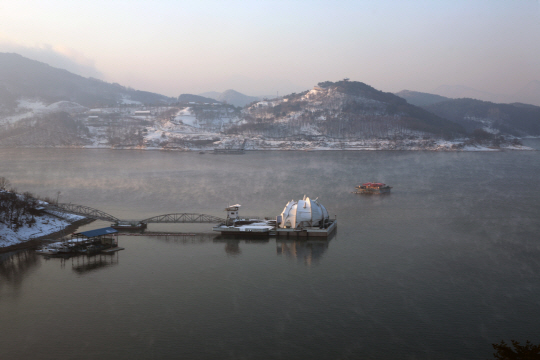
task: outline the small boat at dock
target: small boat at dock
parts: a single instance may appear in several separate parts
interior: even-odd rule
[[[43,247],[41,248],[36,250],[36,251],[38,254],[47,255],[55,255],[59,253],[58,249],[49,247]]]
[[[135,221],[118,221],[115,223],[111,224],[111,228],[118,230],[143,230],[147,228],[147,224],[141,222]]]

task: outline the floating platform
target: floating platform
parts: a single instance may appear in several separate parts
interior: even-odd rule
[[[282,237],[282,236],[287,237],[329,237],[337,227],[337,220],[330,220],[331,222],[329,226],[325,228],[314,227],[300,228],[278,228],[274,230],[277,236]]]
[[[225,222],[217,226],[213,227],[213,231],[219,232],[223,235],[245,235],[299,237],[309,237],[328,238],[337,227],[337,220],[329,218],[328,210],[316,199],[312,200],[304,195],[304,199],[297,201],[291,200],[285,207],[282,213],[273,220],[265,217],[265,220],[255,219],[243,219],[238,216],[241,205],[237,204],[228,206],[225,210],[227,213],[227,218]]]
[[[325,228],[316,227],[294,228],[276,228],[275,225],[271,225],[265,222],[254,223],[248,225],[232,226],[220,225],[213,228],[213,231],[219,232],[223,235],[245,235],[289,237],[329,237],[337,227],[337,220],[330,220],[329,225]]]

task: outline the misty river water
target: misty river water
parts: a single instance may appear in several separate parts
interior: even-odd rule
[[[61,149],[0,149],[0,176],[6,176],[17,189],[55,198],[60,190],[60,201],[94,207],[122,219],[142,219],[157,215],[180,212],[202,213],[223,217],[226,204],[241,203],[241,215],[277,216],[288,201],[307,195],[320,201],[338,221],[338,233],[328,241],[303,241],[249,238],[224,238],[211,232],[211,224],[189,225],[150,225],[148,230],[199,233],[194,236],[120,236],[119,244],[127,249],[114,255],[48,259],[27,251],[0,255],[0,359],[361,359],[491,359],[491,344],[501,339],[540,342],[540,193],[539,189],[540,159],[539,151],[471,152],[250,152],[239,156],[173,152]],[[350,193],[359,182],[380,181],[394,186],[390,196],[363,196]],[[80,229],[87,230],[110,225],[99,220]],[[540,140],[530,140],[527,145],[540,149]]]

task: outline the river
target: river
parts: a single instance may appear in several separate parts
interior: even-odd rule
[[[179,359],[490,359],[494,342],[513,339],[540,343],[540,220],[540,193],[538,186],[540,159],[539,151],[471,152],[332,151],[310,152],[249,152],[244,155],[219,155],[175,152],[62,149],[0,149],[0,176],[6,176],[17,189],[55,198],[60,190],[60,201],[93,207],[123,219],[142,219],[161,214],[184,212],[201,213],[223,217],[226,204],[241,203],[241,215],[277,216],[288,201],[307,195],[318,199],[338,221],[338,233],[328,241],[287,241],[251,238],[229,239],[210,233],[211,225],[149,225],[151,231],[180,231],[199,235],[165,237],[143,236],[120,236],[119,242],[126,250],[107,256],[46,259],[31,252],[0,254],[0,358],[5,359]],[[391,195],[365,196],[350,193],[356,184],[368,181],[381,181],[393,186]],[[99,220],[80,229],[87,230],[110,225]],[[540,140],[530,140],[525,144],[540,150]]]

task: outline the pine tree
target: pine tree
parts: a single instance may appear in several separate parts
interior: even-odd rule
[[[528,339],[525,345],[520,345],[519,341],[511,340],[513,348],[504,342],[502,339],[501,342],[497,344],[492,344],[493,348],[497,351],[493,354],[495,359],[500,360],[540,360],[540,345],[533,345]]]

